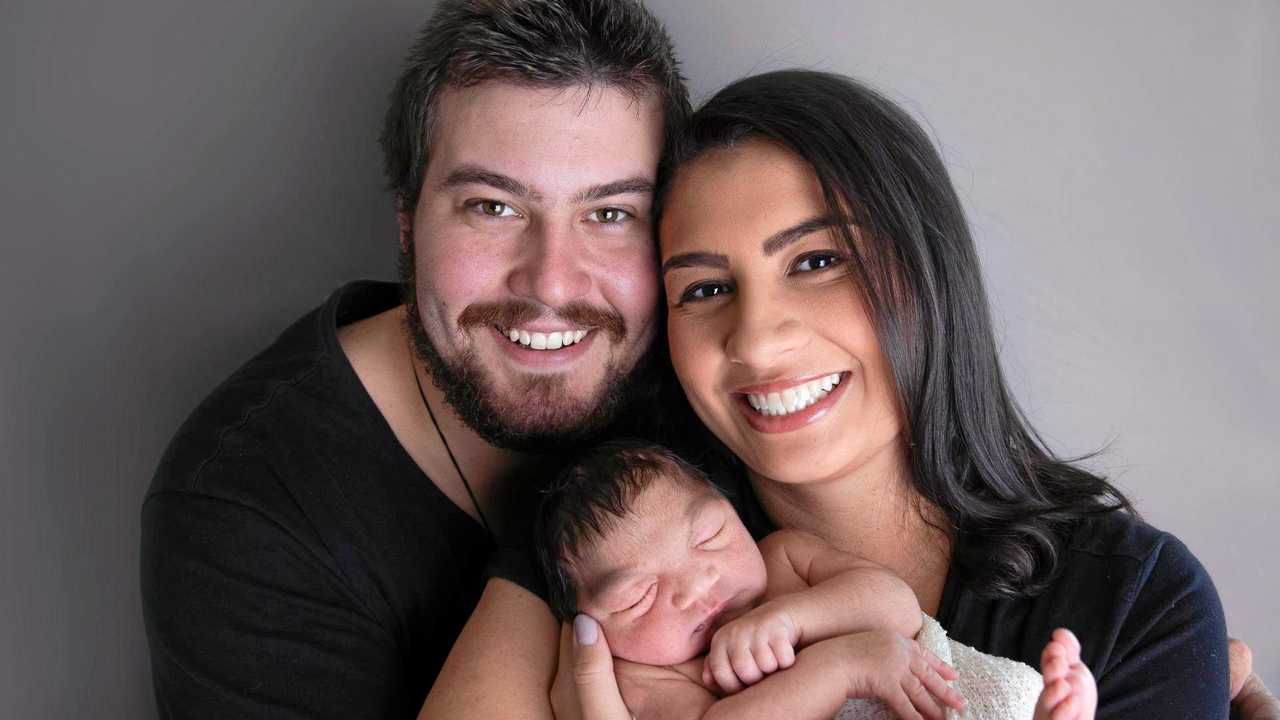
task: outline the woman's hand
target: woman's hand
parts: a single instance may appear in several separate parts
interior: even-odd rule
[[[598,623],[587,615],[579,614],[571,625],[567,623],[562,627],[559,662],[551,693],[552,706],[557,720],[632,720],[633,716],[624,703],[614,671],[613,659],[605,637]]]

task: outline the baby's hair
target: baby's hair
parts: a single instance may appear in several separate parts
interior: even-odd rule
[[[706,474],[663,446],[643,441],[626,439],[607,442],[581,453],[561,472],[545,491],[538,516],[535,537],[539,560],[547,582],[549,606],[560,620],[571,619],[577,612],[577,588],[572,565],[590,544],[604,537],[618,521],[629,513],[636,498],[656,480],[662,478],[684,483],[700,491],[719,492]]]

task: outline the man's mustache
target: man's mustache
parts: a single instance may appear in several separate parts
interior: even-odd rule
[[[540,306],[526,302],[513,301],[502,303],[479,303],[468,306],[458,318],[458,327],[463,330],[495,326],[505,330],[542,318],[548,313]],[[574,302],[551,311],[550,315],[578,328],[598,329],[606,332],[613,343],[620,343],[627,335],[625,322],[620,314],[592,306],[584,302]]]

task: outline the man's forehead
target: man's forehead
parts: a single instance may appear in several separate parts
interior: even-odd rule
[[[459,167],[480,168],[512,178],[535,192],[549,196],[579,194],[588,187],[639,177],[653,181],[662,141],[662,115],[656,96],[637,97],[612,85],[539,87],[489,80],[470,87],[445,89],[439,97],[429,143],[428,179],[439,183]]]

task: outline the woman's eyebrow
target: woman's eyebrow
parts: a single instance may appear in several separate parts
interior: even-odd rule
[[[772,256],[787,246],[816,231],[837,226],[836,220],[828,216],[820,216],[808,219],[771,235],[762,245],[762,251],[765,256]]]
[[[691,252],[674,255],[663,263],[661,271],[664,275],[670,270],[687,267],[708,267],[726,269],[730,266],[727,256],[718,253],[700,252]]]
[[[828,216],[821,216],[808,219],[775,233],[767,238],[761,246],[764,256],[772,256],[789,245],[816,231],[836,227],[839,222]],[[670,270],[687,267],[708,267],[726,270],[729,266],[728,256],[718,253],[700,252],[691,252],[674,255],[663,263],[661,271],[664,275]]]

